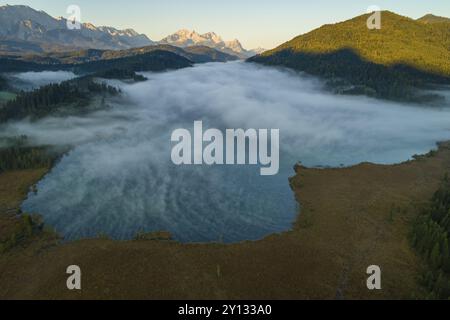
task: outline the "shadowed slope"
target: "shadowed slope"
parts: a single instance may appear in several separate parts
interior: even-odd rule
[[[384,10],[381,14],[382,20],[381,30],[369,30],[366,25],[369,15],[363,15],[347,21],[331,25],[326,25],[313,31],[295,38],[272,50],[266,52],[248,60],[271,65],[281,65],[330,79],[340,78],[353,85],[365,86],[359,92],[381,97],[410,100],[413,93],[411,86],[416,87],[431,82],[450,84],[450,24],[425,24]]]

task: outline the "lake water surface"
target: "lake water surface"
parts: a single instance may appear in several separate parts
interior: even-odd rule
[[[288,177],[293,175],[293,165],[299,161],[308,166],[333,166],[350,165],[365,161],[388,164],[409,160],[413,154],[425,153],[434,148],[436,141],[450,139],[450,107],[417,107],[360,97],[337,96],[324,91],[321,81],[284,70],[239,62],[203,64],[190,68],[162,73],[144,73],[149,81],[133,84],[111,82],[121,87],[124,95],[123,100],[114,102],[112,108],[88,116],[63,119],[45,119],[37,123],[18,123],[7,128],[10,133],[22,133],[32,136],[36,141],[54,144],[72,143],[76,145],[37,186],[38,194],[31,194],[22,206],[23,211],[43,214],[45,221],[70,240],[106,234],[118,239],[130,239],[139,231],[147,232],[165,230],[171,232],[175,239],[185,242],[210,241],[232,242],[259,239],[271,233],[288,230],[299,211],[288,183]],[[259,175],[259,166],[174,166],[171,161],[171,132],[178,128],[192,129],[194,120],[202,120],[205,128],[280,129],[281,167],[279,175],[266,177]]]

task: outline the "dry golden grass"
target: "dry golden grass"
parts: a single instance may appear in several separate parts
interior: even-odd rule
[[[298,168],[296,176],[290,180],[296,196],[302,204],[302,211],[290,232],[270,236],[263,240],[229,245],[215,244],[180,244],[175,242],[143,240],[122,242],[103,239],[85,240],[56,246],[51,240],[37,239],[25,247],[16,248],[0,257],[0,299],[46,299],[274,299],[377,299],[381,298],[400,299],[420,297],[420,289],[416,283],[422,265],[409,245],[407,238],[411,222],[421,205],[430,198],[445,172],[450,169],[450,148],[446,143],[435,156],[392,166],[365,164],[343,169],[314,169]],[[30,173],[15,172],[6,177],[0,177],[0,199],[13,199],[25,196],[20,187],[7,188],[8,183]],[[66,267],[73,264],[79,265],[82,270],[82,289],[79,293],[66,290]],[[382,268],[382,290],[374,292],[366,288],[366,268],[374,263]]]
[[[19,208],[21,202],[29,191],[30,187],[43,177],[48,170],[43,168],[42,169],[38,169],[15,171],[8,172],[0,174],[0,241],[1,241],[8,237],[20,221],[15,216]]]

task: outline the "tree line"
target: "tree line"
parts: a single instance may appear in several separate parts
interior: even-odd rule
[[[272,50],[263,53],[250,59],[250,61],[272,65],[281,65],[328,79],[340,79],[346,82],[340,89],[342,93],[355,94],[365,94],[381,98],[404,101],[420,102],[439,98],[435,95],[420,94],[416,88],[426,88],[430,84],[450,84],[450,24],[446,23],[432,24],[426,24],[386,11],[382,11],[382,28],[378,30],[369,30],[366,26],[368,15],[364,15],[337,24],[325,25],[308,33],[297,37]]]
[[[94,77],[97,77],[105,79],[109,79],[128,80],[132,80],[136,82],[146,81],[148,79],[147,78],[141,75],[140,75],[133,71],[125,69],[121,69],[117,68],[118,69],[111,69],[93,74]]]
[[[120,91],[116,88],[103,83],[99,83],[88,77],[66,81],[59,84],[50,84],[30,92],[22,92],[17,95],[15,99],[8,101],[0,110],[0,122],[16,119],[22,119],[28,117],[35,119],[44,117],[63,108],[69,104],[79,108],[85,107],[89,104],[90,100],[95,94],[112,95],[117,95]]]
[[[52,152],[45,146],[38,146],[34,147],[29,145],[27,136],[21,136],[17,137],[2,138],[0,142],[3,147],[0,148],[0,173],[7,171],[14,170],[48,168],[52,166],[54,162],[58,157],[60,153]]]
[[[169,69],[178,69],[192,66],[192,61],[182,56],[172,52],[164,50],[153,50],[155,51],[146,52],[139,54],[135,54],[127,56],[119,56],[125,53],[117,52],[108,59],[103,59],[83,61],[78,63],[62,63],[57,60],[43,62],[41,57],[25,57],[16,59],[0,57],[0,70],[3,72],[16,72],[39,71],[58,71],[60,70],[71,71],[77,74],[85,75],[97,72],[102,72],[113,69],[119,69],[133,71],[163,71]]]
[[[7,80],[0,75],[0,91],[5,90],[9,87],[8,86]]]
[[[435,99],[438,96],[419,94],[416,88],[420,87],[426,88],[428,84],[450,84],[450,78],[448,77],[425,72],[406,65],[399,64],[387,66],[362,59],[357,53],[350,49],[343,49],[335,52],[327,53],[317,53],[295,52],[289,48],[275,53],[269,56],[256,56],[249,61],[273,65],[280,65],[305,72],[331,80],[330,84],[340,90],[336,80],[342,80],[341,87],[350,89],[343,89],[341,93],[354,94],[364,94],[380,98],[388,98],[393,100],[418,102]]]
[[[431,200],[429,204],[414,224],[412,235],[412,243],[414,247],[427,263],[428,269],[421,279],[423,284],[428,290],[430,299],[450,299],[450,252],[449,247],[450,225],[450,180],[447,174],[443,180],[440,187]]]

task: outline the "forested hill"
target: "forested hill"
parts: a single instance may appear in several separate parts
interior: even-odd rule
[[[79,53],[75,52],[64,57],[60,54],[50,54],[48,55],[54,58],[59,58],[59,61],[72,63],[75,62],[73,58],[82,57],[87,61],[97,60],[101,59],[104,60],[134,56],[156,51],[165,51],[173,53],[188,59],[194,63],[217,62],[221,62],[234,61],[239,59],[237,56],[231,55],[206,46],[193,46],[182,48],[169,45],[154,45],[144,47],[118,51],[110,50],[104,51],[96,50],[81,51]],[[91,54],[87,53],[90,51]]]
[[[169,69],[176,69],[191,66],[193,62],[186,58],[169,51],[159,50],[147,52],[146,53],[121,57],[119,56],[108,59],[87,59],[87,62],[73,63],[48,62],[35,59],[29,60],[9,58],[0,58],[0,70],[3,72],[13,72],[65,70],[69,71],[73,71],[77,73],[87,73],[102,72],[111,69],[124,69],[130,71],[161,71]]]
[[[425,23],[450,23],[450,18],[443,17],[432,15],[434,14],[428,14],[422,17],[417,20],[418,21]]]
[[[162,71],[170,69],[178,69],[191,66],[192,62],[184,57],[183,57],[169,51],[157,50],[137,55],[107,59],[96,60],[69,67],[76,73],[88,73],[103,72],[112,69],[122,69],[134,72],[137,71]]]
[[[208,47],[202,46],[195,46],[184,48],[180,48],[168,45],[156,45],[139,48],[124,50],[103,50],[91,49],[68,52],[63,52],[47,53],[39,55],[8,56],[0,57],[0,71],[5,72],[40,71],[45,70],[73,70],[77,72],[98,72],[113,68],[119,68],[126,69],[130,71],[160,71],[168,69],[176,69],[186,67],[195,63],[218,62],[222,62],[238,60],[236,56],[230,55]]]
[[[355,85],[365,86],[365,93],[370,92],[374,95],[398,99],[408,96],[404,89],[406,85],[419,85],[424,82],[440,82],[449,83],[450,73],[450,23],[426,23],[398,15],[384,10],[381,14],[381,29],[367,29],[367,22],[370,14],[363,15],[344,22],[330,25],[325,25],[313,31],[295,38],[270,51],[249,59],[251,61],[274,65],[282,65],[328,78],[336,77],[344,79]]]
[[[0,107],[0,123],[6,122],[12,120],[19,120],[29,117],[31,121],[51,115],[64,115],[62,114],[72,115],[87,112],[93,101],[97,97],[99,102],[90,109],[101,109],[106,107],[105,98],[119,94],[120,90],[104,83],[95,81],[92,76],[87,76],[66,81],[59,84],[50,84],[30,92],[20,92],[17,96]]]

